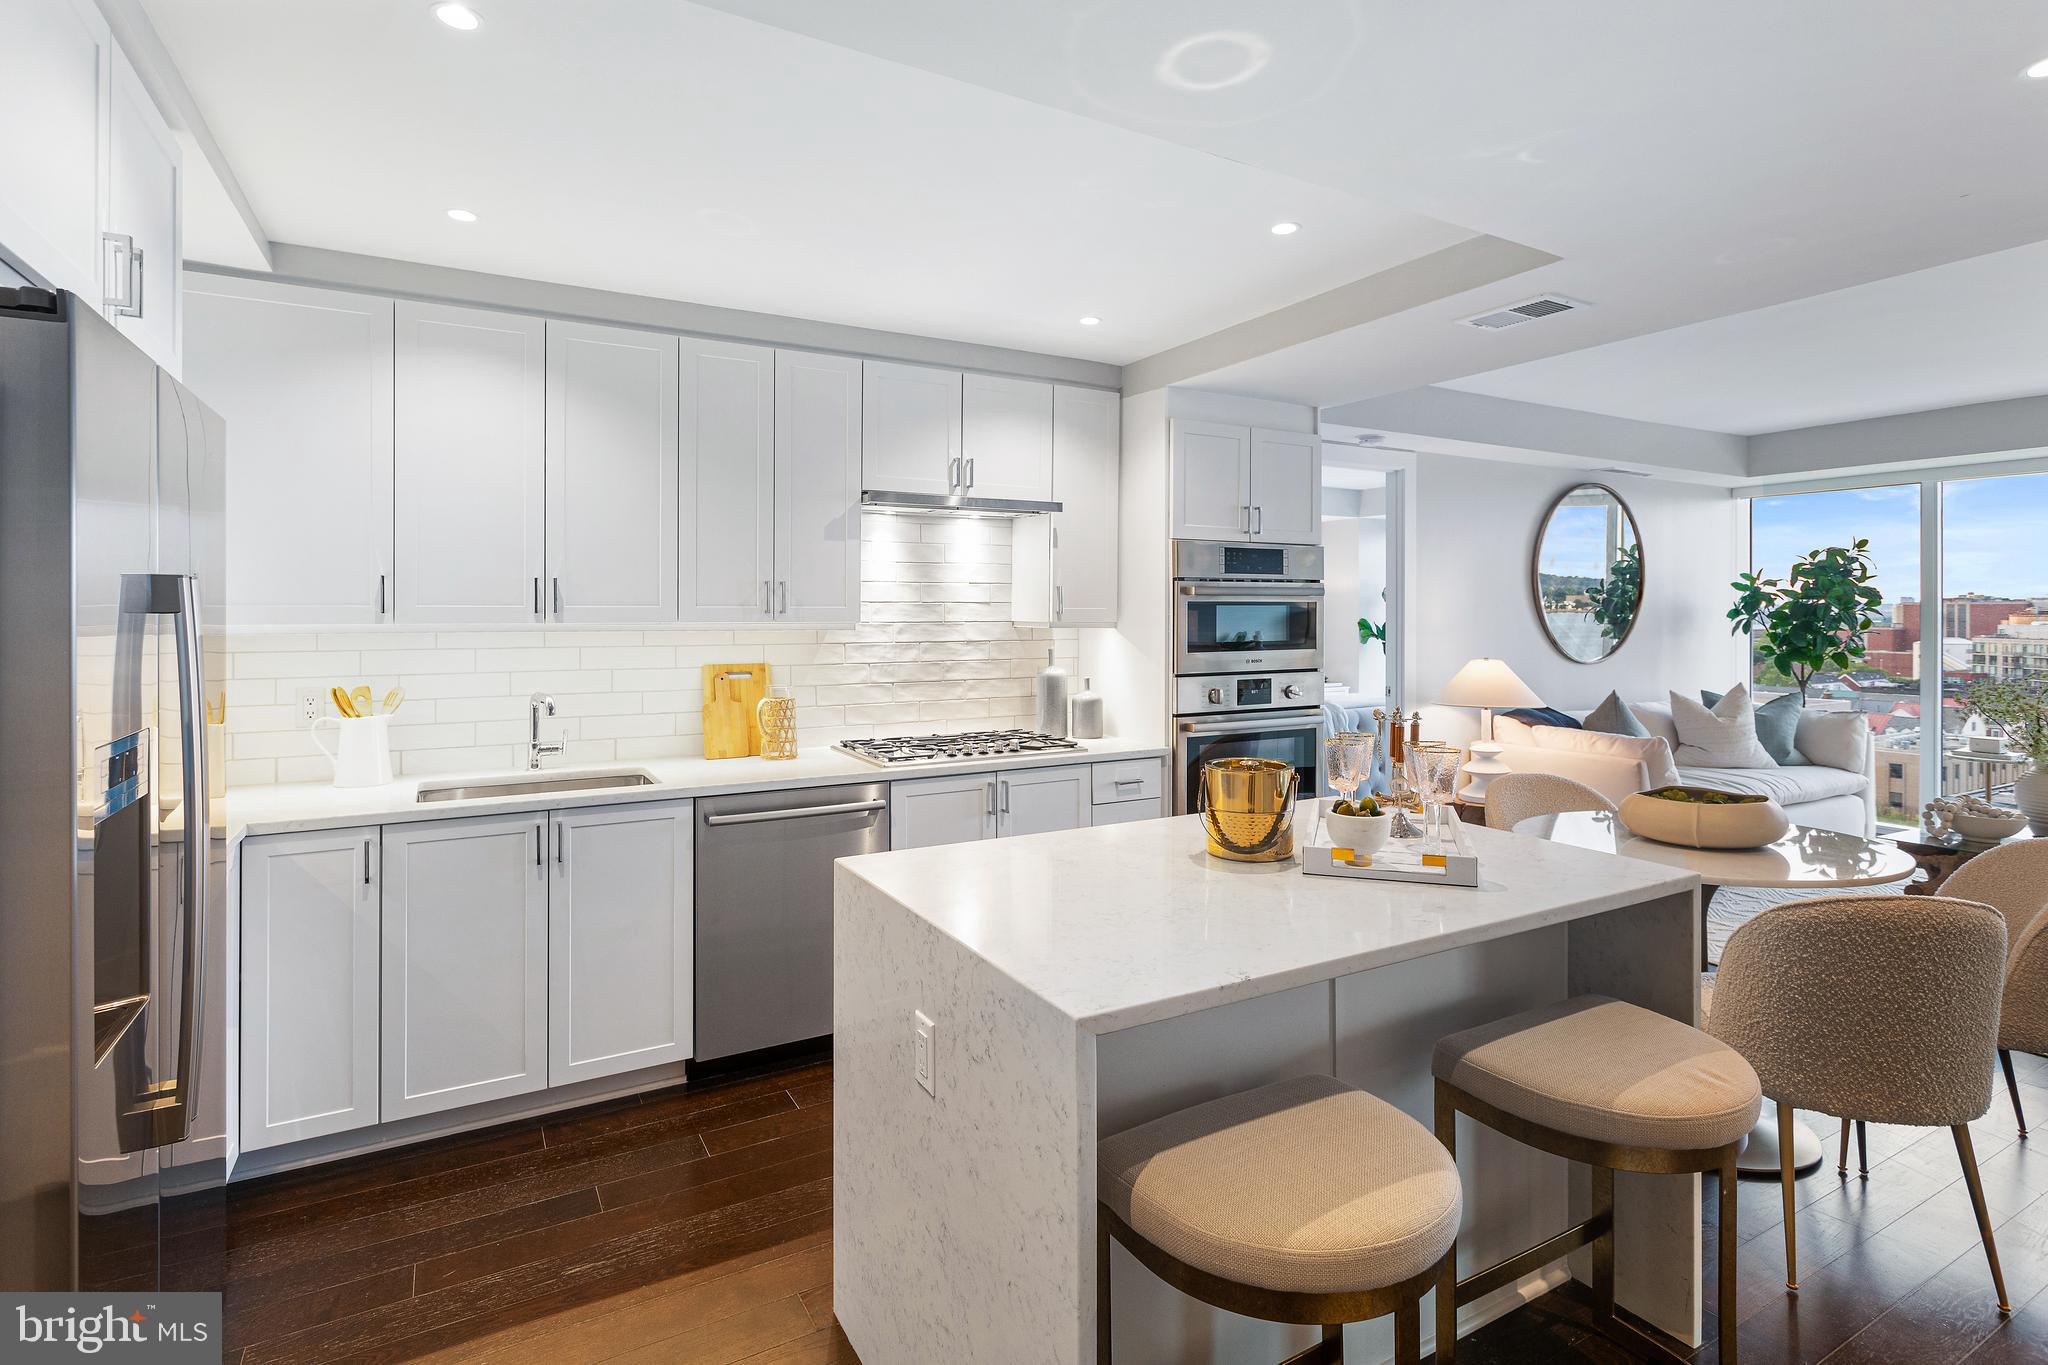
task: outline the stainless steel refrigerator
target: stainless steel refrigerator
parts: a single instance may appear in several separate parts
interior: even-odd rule
[[[0,1289],[218,1289],[224,1260],[225,1094],[225,828],[215,767],[225,707],[218,599],[223,578],[225,429],[221,421],[86,304],[66,293],[0,288]]]

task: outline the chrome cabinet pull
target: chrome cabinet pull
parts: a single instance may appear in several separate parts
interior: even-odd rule
[[[779,604],[777,608],[777,614],[786,614],[788,610],[788,585],[786,580],[780,580],[778,586]]]
[[[704,824],[713,827],[783,821],[839,814],[871,812],[887,809],[887,802],[882,800],[869,800],[778,810],[707,815]]]
[[[558,619],[563,614],[562,597],[559,576],[551,578],[554,613]]]
[[[975,482],[975,459],[969,458],[964,463],[965,486],[971,489]]]
[[[387,596],[386,592],[387,576],[380,573],[378,580],[378,602],[377,611],[380,616],[387,614]]]
[[[562,823],[557,823],[555,827],[555,850],[557,867],[565,866],[565,858],[567,838],[567,825]]]
[[[371,869],[372,857],[370,840],[365,839],[363,847],[364,868],[363,875],[363,883],[366,887],[371,884]]]
[[[533,579],[532,608],[533,614],[537,616],[542,614],[541,591],[541,579],[536,575]]]
[[[986,803],[985,815],[992,820],[997,814],[996,797],[996,785],[993,781],[985,785]]]
[[[770,591],[770,580],[761,580],[761,604],[760,609],[763,616],[772,614]]]
[[[537,824],[534,828],[535,838],[534,844],[535,852],[535,866],[540,867],[543,863],[543,857],[542,846],[543,834],[541,826]]]
[[[1064,611],[1064,592],[1063,585],[1055,585],[1055,598],[1056,602],[1055,611],[1056,617],[1063,617]]]
[[[103,270],[108,286],[103,292],[103,306],[113,317],[143,317],[143,251],[135,247],[132,235],[107,232],[102,234]]]
[[[961,459],[956,456],[949,460],[949,489],[958,489],[961,485],[960,475],[961,469]]]
[[[1007,780],[999,780],[1000,796],[1000,802],[999,813],[1007,816],[1010,812],[1010,785]]]
[[[1252,534],[1263,534],[1263,507],[1254,505],[1253,509],[1256,519],[1256,524]]]

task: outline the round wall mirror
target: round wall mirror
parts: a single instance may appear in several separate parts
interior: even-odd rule
[[[1644,567],[1637,527],[1627,506],[1611,488],[1587,483],[1565,491],[1550,507],[1538,533],[1531,582],[1539,617],[1552,644],[1568,659],[1589,664],[1609,657],[1624,643],[1638,618],[1642,597]]]

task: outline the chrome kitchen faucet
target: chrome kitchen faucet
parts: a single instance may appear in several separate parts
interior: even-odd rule
[[[543,742],[540,737],[540,725],[543,715],[552,719],[556,714],[556,703],[550,694],[536,691],[529,699],[530,719],[529,760],[529,771],[541,770],[543,757],[561,755],[565,749],[565,744],[559,740]]]

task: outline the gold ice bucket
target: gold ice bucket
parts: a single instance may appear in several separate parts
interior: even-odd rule
[[[1248,758],[1211,759],[1202,767],[1197,805],[1208,835],[1208,853],[1218,858],[1251,862],[1279,861],[1294,855],[1292,820],[1299,773],[1292,765],[1279,760]]]

